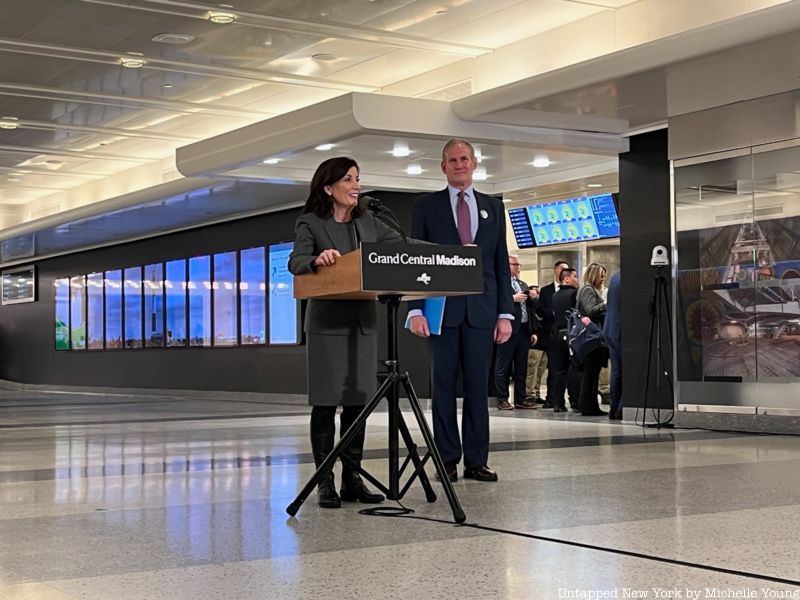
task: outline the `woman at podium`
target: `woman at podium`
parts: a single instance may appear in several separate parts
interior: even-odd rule
[[[370,300],[328,300],[310,299],[308,303],[305,318],[309,402],[311,406],[310,435],[315,464],[318,468],[334,447],[336,410],[338,406],[343,406],[340,418],[340,436],[349,428],[377,388],[376,370],[377,360],[377,320],[375,302]],[[336,156],[321,163],[314,174],[302,215],[296,220],[294,248],[289,260],[289,270],[296,275],[314,272],[320,267],[334,265],[338,257],[358,249],[360,242],[402,242],[401,235],[380,221],[360,203],[359,167],[354,159]],[[336,491],[333,470],[318,484],[318,504],[325,508],[339,508],[342,500],[379,504],[385,496],[369,491],[357,471],[343,461],[342,481],[339,495]],[[357,464],[361,463],[365,434],[364,428],[345,452]]]

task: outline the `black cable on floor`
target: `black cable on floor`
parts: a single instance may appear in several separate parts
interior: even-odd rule
[[[709,571],[800,587],[800,580],[795,580],[715,566],[696,563],[636,552],[550,537],[471,523],[456,524],[443,519],[413,515],[414,511],[395,501],[400,506],[396,507],[387,506],[364,509],[358,513],[369,516],[399,517],[426,521],[508,535],[592,550],[636,558]]]

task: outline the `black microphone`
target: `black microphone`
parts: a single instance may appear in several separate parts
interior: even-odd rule
[[[372,197],[367,195],[364,195],[360,198],[367,203],[367,208],[372,212],[377,214],[385,212],[387,209],[380,199]]]
[[[380,199],[365,195],[362,195],[362,200],[367,202],[367,207],[376,217],[401,235],[404,242],[407,242],[407,238],[395,215]]]

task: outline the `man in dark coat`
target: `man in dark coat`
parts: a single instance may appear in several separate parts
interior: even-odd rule
[[[575,308],[579,283],[579,279],[575,269],[565,268],[559,273],[560,281],[559,289],[553,297],[552,302],[555,320],[554,324],[556,332],[551,342],[548,364],[552,374],[554,412],[566,412],[564,394],[567,389],[571,407],[578,411],[578,406],[580,387],[580,371],[571,359],[566,338],[567,321],[566,314],[568,309]]]
[[[444,146],[441,167],[448,181],[447,189],[419,197],[413,209],[411,234],[414,238],[440,244],[475,245],[481,249],[484,289],[482,294],[449,297],[446,301],[441,334],[431,336],[427,321],[422,314],[422,302],[409,302],[410,329],[416,336],[429,337],[433,360],[433,424],[435,439],[451,481],[457,481],[457,464],[461,458],[463,437],[464,477],[484,481],[497,481],[497,475],[488,465],[489,439],[488,382],[493,343],[505,343],[512,333],[513,308],[511,280],[508,262],[504,208],[500,200],[475,191],[472,186],[472,175],[478,163],[472,145],[465,140],[451,139]],[[459,371],[463,379],[464,394],[461,438],[458,429],[456,396]]]
[[[535,312],[535,306],[530,294],[530,287],[519,278],[520,270],[519,257],[509,254],[509,264],[514,304],[514,319],[512,323],[512,334],[508,342],[497,346],[494,379],[498,397],[497,405],[500,410],[523,409],[536,409],[536,404],[526,399],[526,383],[528,364],[528,353],[531,346],[537,343],[538,321]],[[509,374],[513,374],[514,390],[514,404],[509,403]]]
[[[610,279],[607,298],[607,308],[603,331],[611,360],[610,384],[611,388],[611,403],[609,415],[609,419],[616,420],[622,419],[622,381],[621,358],[621,273],[617,272]]]
[[[553,370],[550,364],[553,352],[557,351],[555,340],[556,329],[552,301],[553,296],[560,288],[560,274],[563,269],[570,267],[566,261],[557,261],[553,267],[554,281],[550,284],[546,285],[540,289],[538,308],[538,314],[541,319],[541,344],[548,359],[547,391],[543,408],[552,408],[563,403],[563,397],[560,401],[552,397],[553,383]]]

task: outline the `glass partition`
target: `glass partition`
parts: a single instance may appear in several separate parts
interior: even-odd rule
[[[259,247],[240,251],[240,267],[241,271],[240,282],[241,343],[243,345],[266,344],[266,288],[265,277],[266,273],[265,260],[265,247]]]
[[[293,243],[271,245],[191,258],[55,279],[55,333],[57,350],[89,350],[178,347],[227,347],[270,344],[296,344],[301,341],[299,325],[299,302],[293,298],[293,277],[286,267]]]
[[[189,345],[197,347],[211,346],[211,284],[210,271],[211,261],[210,256],[201,256],[189,259],[189,278],[188,282],[189,298]]]
[[[800,377],[800,200],[800,148],[788,148],[766,151],[755,148],[735,157],[675,168],[676,239],[678,254],[677,283],[677,357],[679,381],[722,382],[793,381]]]
[[[59,278],[54,281],[55,315],[55,350],[69,350],[69,333],[70,311],[69,307],[70,287],[70,282],[69,278]]]
[[[182,259],[166,262],[165,288],[166,296],[166,338],[168,347],[185,347],[187,343],[187,284],[186,261]]]
[[[299,343],[298,318],[298,303],[293,296],[293,277],[288,268],[288,260],[293,248],[293,243],[284,243],[269,245],[269,263],[270,267],[269,286],[269,338],[271,344],[295,344]]]
[[[91,350],[100,350],[104,348],[104,340],[103,273],[92,273],[87,276],[86,284],[87,286],[87,348]]]
[[[236,346],[238,341],[238,325],[236,285],[237,275],[236,252],[214,254],[213,302],[214,312],[214,346]]]
[[[754,207],[753,291],[756,322],[748,333],[756,338],[757,349],[757,377],[762,380],[797,380],[800,376],[800,147],[753,153]]]
[[[85,291],[85,276],[79,276],[70,278],[70,349],[75,350],[79,350],[86,349],[86,314]]]
[[[163,347],[165,343],[164,330],[164,303],[163,266],[160,262],[144,266],[144,307],[145,347]]]
[[[105,349],[119,349],[123,348],[122,326],[122,270],[114,270],[105,272]]]
[[[136,348],[140,348],[143,346],[142,293],[142,267],[124,268],[124,318],[125,348],[131,349]]]
[[[753,217],[752,162],[749,154],[676,169],[675,179],[676,197],[676,229],[679,266],[677,277],[678,287],[679,343],[678,379],[689,381],[738,381],[756,376],[754,343],[746,331],[754,322],[752,303],[741,296],[752,296],[752,223]]]

